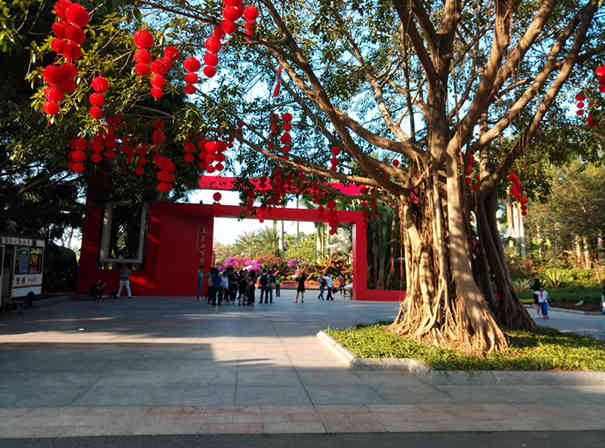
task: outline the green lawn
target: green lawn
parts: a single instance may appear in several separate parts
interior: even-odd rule
[[[600,303],[600,297],[603,289],[597,286],[592,287],[576,286],[567,287],[554,289],[547,289],[549,294],[549,299],[553,301],[559,301],[575,303],[583,299],[586,303]],[[519,295],[523,303],[532,303],[533,293],[529,290],[520,293]]]
[[[504,352],[489,355],[485,358],[471,356],[455,350],[445,350],[430,346],[419,345],[412,341],[401,338],[386,330],[386,322],[340,330],[330,329],[325,331],[332,337],[359,357],[366,358],[412,358],[421,360],[436,370],[549,370],[553,369],[572,370],[605,370],[605,342],[591,338],[567,333],[561,333],[552,329],[540,327],[536,334],[518,331],[507,331],[510,341],[510,347]]]

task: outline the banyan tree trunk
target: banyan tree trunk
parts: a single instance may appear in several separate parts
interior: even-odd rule
[[[428,343],[446,347],[457,347],[469,352],[481,353],[500,350],[508,346],[506,337],[499,327],[473,276],[465,226],[461,190],[455,160],[449,159],[448,178],[444,189],[436,175],[431,177],[415,191],[419,199],[418,204],[410,204],[402,199],[399,205],[402,242],[404,246],[406,270],[406,297],[391,327],[394,332],[422,343]]]
[[[478,193],[475,207],[479,236],[479,251],[475,259],[476,269],[480,278],[479,283],[484,294],[496,319],[501,326],[508,329],[518,329],[532,331],[536,328],[535,322],[521,303],[515,291],[505,258],[502,243],[498,232],[496,219],[497,205],[497,198],[495,192],[489,191]]]

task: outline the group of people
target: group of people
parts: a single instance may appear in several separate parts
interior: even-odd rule
[[[204,266],[200,266],[197,272],[197,301],[201,300],[204,287],[204,281],[208,282],[207,297],[208,304],[215,306],[224,304],[233,304],[237,301],[238,306],[254,306],[257,284],[260,291],[260,298],[258,303],[273,304],[273,292],[275,289],[275,296],[280,297],[280,290],[281,278],[279,274],[270,272],[266,269],[259,275],[256,270],[240,270],[238,273],[234,268],[230,267],[223,271],[219,271],[216,267],[212,267],[208,273],[205,272]]]
[[[338,288],[334,286],[332,277],[326,274],[325,276],[318,276],[319,290],[318,300],[334,301],[334,295],[338,290],[343,296],[345,293],[345,277],[341,274],[338,279],[339,283]],[[301,303],[304,303],[305,282],[307,281],[308,277],[304,271],[301,271],[296,278],[297,286],[297,294],[294,303],[298,303],[300,297]],[[324,292],[328,293],[324,300]]]

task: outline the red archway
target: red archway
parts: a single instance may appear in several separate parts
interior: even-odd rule
[[[143,268],[132,273],[131,282],[132,294],[147,296],[194,296],[196,292],[196,272],[201,262],[208,267],[212,260],[213,226],[215,217],[248,217],[247,209],[239,206],[169,203],[158,203],[150,204],[148,215],[148,227],[145,236],[145,254]],[[367,213],[360,211],[337,211],[339,222],[353,224],[353,300],[401,301],[406,292],[393,290],[371,290],[367,288]],[[97,207],[87,206],[82,239],[82,245],[79,263],[78,293],[86,293],[97,278],[106,281],[110,287],[118,284],[119,271],[99,268],[102,223],[104,209]],[[263,219],[320,222],[328,222],[328,212],[308,209],[263,208]],[[204,188],[228,190],[233,189],[233,178],[206,177],[201,179],[200,185]],[[357,194],[356,189],[340,184],[329,185],[349,194]]]

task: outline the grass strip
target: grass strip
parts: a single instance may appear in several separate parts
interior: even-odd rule
[[[605,341],[569,333],[564,333],[549,328],[539,327],[536,333],[520,331],[506,331],[509,341],[509,348],[501,352],[489,354],[484,357],[469,355],[457,350],[443,349],[428,345],[420,345],[411,340],[400,337],[387,330],[388,323],[382,322],[369,325],[359,325],[346,329],[329,329],[325,331],[339,343],[361,358],[413,358],[424,362],[434,370],[525,370],[529,371],[562,370],[605,371]]]

